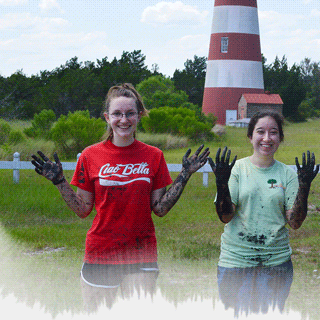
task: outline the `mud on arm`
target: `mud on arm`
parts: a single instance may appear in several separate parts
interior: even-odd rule
[[[201,155],[200,153],[203,148],[202,144],[195,153],[190,158],[191,149],[188,149],[182,160],[182,169],[178,176],[168,190],[166,192],[166,188],[159,189],[154,191],[151,196],[151,206],[154,213],[158,216],[162,217],[166,215],[178,200],[183,192],[184,188],[192,174],[202,167],[207,161],[208,156],[210,152],[208,148],[205,149]]]
[[[315,164],[315,157],[313,152],[311,158],[309,153],[311,152],[307,151],[307,161],[304,152],[302,158],[302,164],[300,167],[297,156],[295,159],[298,175],[299,186],[295,201],[292,208],[286,211],[286,215],[289,225],[294,229],[300,228],[307,215],[308,205],[308,197],[312,181],[316,176],[319,171],[319,166],[318,164],[314,170]]]
[[[33,160],[30,162],[35,166],[35,170],[38,174],[43,176],[50,181],[57,187],[63,198],[72,211],[74,211],[79,217],[84,218],[89,215],[93,207],[94,201],[94,197],[92,193],[83,190],[78,188],[77,192],[74,191],[71,186],[66,180],[63,173],[62,165],[56,153],[54,155],[55,163],[48,158],[40,151],[37,151],[41,158],[34,155],[32,155]]]
[[[217,194],[215,204],[217,213],[221,222],[226,223],[230,222],[234,215],[235,211],[235,207],[231,200],[231,197],[229,188],[228,183],[231,173],[232,168],[236,161],[237,157],[236,155],[231,164],[229,164],[231,152],[230,149],[227,153],[227,147],[225,147],[223,151],[220,159],[221,148],[218,149],[216,156],[216,163],[210,157],[208,160],[211,167],[216,177]]]
[[[74,191],[70,184],[66,181],[56,186],[58,189],[64,200],[71,210],[77,214],[80,218],[84,218],[88,216],[92,210],[93,209],[94,201],[94,195],[90,192],[83,190],[79,188],[78,187],[77,192]]]

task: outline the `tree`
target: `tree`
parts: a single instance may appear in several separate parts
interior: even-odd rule
[[[313,79],[313,71],[316,65],[316,63],[313,63],[310,58],[306,58],[300,62],[300,67],[301,75],[306,87],[307,91],[310,92],[311,90]]]
[[[320,62],[316,63],[314,63],[313,72],[312,70],[313,79],[311,89],[311,93],[315,100],[314,103],[314,109],[319,110],[320,110]]]
[[[34,75],[29,78],[24,74],[22,70],[19,70],[6,79],[6,93],[8,94],[6,98],[6,112],[2,115],[8,119],[20,118],[30,118],[38,111],[37,106],[33,103],[33,99],[37,92],[41,86],[41,82],[39,77]]]
[[[153,95],[157,92],[165,92],[168,90],[172,92],[176,89],[175,88],[173,82],[168,78],[164,76],[160,75],[155,75],[157,76],[152,76],[147,79],[144,80],[138,84],[136,88],[140,94],[144,99],[144,102],[147,107],[148,108],[152,108],[152,104],[149,105],[148,100],[152,99]]]
[[[206,57],[199,57],[195,55],[193,60],[188,59],[184,64],[185,69],[181,71],[177,69],[174,73],[172,79],[177,89],[185,91],[189,97],[189,101],[197,105],[200,109],[202,106],[202,102],[203,98],[205,81],[206,71]]]
[[[57,116],[78,110],[89,110],[90,114],[99,118],[101,112],[104,95],[102,93],[102,87],[98,77],[95,73],[94,64],[86,62],[85,64],[78,62],[78,58],[74,57],[59,68],[55,70],[48,75],[44,73],[45,82],[39,90],[39,94],[35,97],[34,101],[40,110],[47,109],[52,109]]]
[[[294,64],[291,68],[289,74],[288,72],[287,78],[285,84],[281,88],[280,94],[282,98],[284,103],[283,110],[283,115],[294,121],[299,121],[304,120],[299,113],[298,108],[301,102],[305,99],[306,95],[306,89],[303,82],[301,77],[300,68]]]
[[[284,103],[283,106],[283,115],[288,118],[295,121],[299,121],[303,119],[298,109],[301,102],[305,99],[307,90],[302,76],[300,67],[295,64],[289,69],[286,57],[284,55],[281,61],[277,56],[273,64],[266,65],[266,59],[263,59],[263,63],[264,81],[265,89],[273,93],[279,93]]]
[[[150,72],[145,64],[146,56],[142,54],[141,50],[135,50],[131,52],[125,51],[124,50],[121,57],[118,61],[115,57],[111,64],[112,68],[112,72],[113,84],[117,84],[123,82],[127,82],[131,83],[135,86],[142,81],[150,76],[151,76],[151,72]]]
[[[172,80],[162,75],[158,75],[156,76],[152,76],[145,80],[140,83],[137,87],[138,92],[140,93],[143,99],[145,105],[147,109],[159,108],[167,106],[176,108],[188,103],[188,95],[183,91],[179,91],[176,89]],[[195,107],[191,104],[187,104],[190,108]]]

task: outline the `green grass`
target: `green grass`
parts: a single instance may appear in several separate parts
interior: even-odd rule
[[[69,246],[80,250],[83,246],[86,230],[90,227],[94,212],[87,219],[81,220],[66,206],[57,189],[45,179],[39,176],[32,170],[21,170],[19,184],[12,184],[12,171],[6,170],[1,170],[1,182],[0,189],[2,196],[0,221],[16,240],[25,242],[36,248],[41,248],[46,246],[55,247],[61,246],[65,243]],[[213,198],[215,193],[214,176],[212,172],[209,176],[209,187],[202,186],[202,174],[194,174],[187,185],[183,194],[178,202],[168,215],[163,218],[154,217],[156,227],[160,253],[172,258],[203,259],[216,258],[219,252],[220,235],[224,226],[218,221],[213,204]],[[276,155],[278,160],[288,164],[294,164],[294,159],[297,155],[301,160],[301,153],[309,149],[315,152],[318,163],[320,159],[320,145],[317,141],[320,132],[320,120],[313,120],[305,123],[293,124],[289,123],[285,127],[285,140],[281,145]],[[310,213],[301,230],[291,232],[292,245],[309,248],[304,250],[317,252],[317,238],[319,238],[319,224],[318,211],[320,207],[320,185],[318,176],[312,185],[309,199]],[[240,128],[227,127],[227,134],[218,141],[214,141],[206,144],[211,150],[211,155],[214,159],[217,148],[227,146],[232,150],[232,155],[238,154],[238,159],[252,154],[252,147],[246,135],[246,129]],[[188,148],[164,151],[167,163],[180,163],[183,156]],[[196,151],[199,145],[191,145],[192,153]],[[67,179],[71,180],[72,172],[66,171]],[[175,178],[177,174],[173,173],[171,177]],[[298,250],[293,254],[299,256]]]
[[[2,196],[0,213],[1,224],[15,240],[21,243],[27,243],[31,248],[38,249],[48,247],[56,248],[61,247],[66,247],[79,250],[83,248],[86,232],[91,224],[91,218],[81,220],[67,207],[55,186],[42,177],[38,176],[33,170],[20,170],[20,184],[14,184],[12,180],[12,170],[0,170],[1,178],[1,192]],[[67,179],[71,179],[71,172],[66,172]]]

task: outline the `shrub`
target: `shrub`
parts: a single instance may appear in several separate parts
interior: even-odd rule
[[[105,131],[105,122],[101,119],[91,118],[88,110],[84,111],[76,111],[73,113],[69,112],[68,116],[61,115],[59,119],[53,125],[50,132],[51,138],[55,143],[57,150],[67,158],[74,158],[78,153],[82,152],[84,148],[100,141]]]
[[[0,119],[0,145],[2,145],[8,141],[9,135],[11,131],[11,126],[4,120]]]
[[[205,122],[201,122],[196,115],[196,111],[181,107],[177,108],[163,107],[162,108],[154,109],[150,110],[149,116],[141,119],[142,125],[146,132],[155,133],[169,133],[181,136],[186,136],[190,139],[194,141],[208,140],[212,140],[215,134],[211,132],[212,124],[209,123],[209,117],[205,118]]]
[[[31,127],[24,129],[24,133],[29,137],[30,137],[34,138],[39,137],[47,139],[50,139],[50,130],[53,124],[56,119],[56,116],[53,110],[42,110],[39,114],[35,114],[34,119],[31,121],[32,125]]]
[[[320,115],[320,110],[317,110],[315,107],[315,102],[316,104],[315,98],[311,98],[313,99],[307,99],[301,102],[301,103],[298,108],[298,112],[300,116],[301,119],[304,120],[308,118],[317,117],[319,117]]]
[[[9,135],[8,139],[8,143],[12,145],[15,145],[24,141],[25,139],[25,138],[22,132],[17,130],[12,130]]]

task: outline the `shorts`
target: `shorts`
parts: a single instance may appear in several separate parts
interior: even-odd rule
[[[271,305],[275,310],[276,306],[281,313],[284,309],[285,302],[289,294],[293,278],[293,268],[291,260],[280,265],[271,267],[234,268],[227,268],[218,266],[218,277],[219,297],[227,310],[229,307],[234,308],[236,316],[241,312],[250,313],[267,313]]]
[[[81,277],[84,282],[90,286],[106,288],[115,288],[120,286],[123,280],[127,275],[137,273],[141,273],[154,272],[158,274],[159,270],[157,262],[149,263],[127,264],[116,265],[104,264],[90,264],[85,262],[82,267],[81,273]]]

